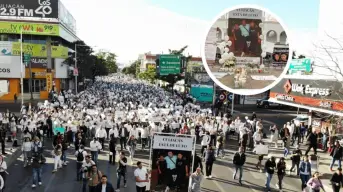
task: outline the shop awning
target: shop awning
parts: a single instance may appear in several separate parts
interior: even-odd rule
[[[293,103],[286,102],[278,100],[274,98],[270,98],[268,101],[275,103],[281,104],[283,105],[295,107],[300,108],[307,109],[312,111],[316,111],[319,112],[333,115],[338,116],[343,116],[343,112],[341,112],[330,110],[319,108],[309,106]]]

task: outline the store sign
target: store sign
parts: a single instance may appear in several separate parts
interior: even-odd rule
[[[59,36],[59,29],[60,29],[58,24],[47,24],[39,23],[41,24],[36,23],[12,22],[0,22],[0,33],[9,34],[21,34],[22,31],[24,35],[25,34],[38,35],[55,36]]]
[[[319,107],[325,108],[332,109],[333,105],[333,103],[328,101],[321,101],[319,105]]]
[[[173,150],[188,151],[192,151],[193,147],[193,138],[189,137],[180,137],[170,136],[154,135],[153,140],[153,149],[158,149]]]
[[[0,78],[20,78],[21,76],[20,61],[20,57],[8,56],[1,56],[0,54]]]
[[[277,94],[276,97],[276,99],[281,100],[294,102],[295,100],[295,98],[289,95],[279,94]]]
[[[263,15],[263,14],[262,10],[250,8],[243,8],[239,9],[233,10],[229,12],[229,18],[248,19],[262,19]]]
[[[46,84],[47,90],[49,93],[52,89],[53,83],[53,74],[51,73],[46,73]]]
[[[297,84],[292,84],[291,89],[292,92],[295,92],[303,94],[308,94],[312,96],[312,97],[317,95],[320,96],[329,96],[331,94],[331,90],[326,88],[311,87],[311,85]]]
[[[309,59],[293,59],[290,64],[289,70],[289,74],[295,74],[301,72],[311,72],[312,68],[311,60]]]
[[[33,57],[32,59],[31,57],[30,63],[31,61],[31,67],[34,68],[46,68],[48,63],[48,59],[46,58],[41,58]],[[27,65],[28,68],[30,65]]]
[[[47,52],[46,45],[38,44],[23,43],[23,50],[24,54],[28,54],[32,56],[33,57],[47,58]],[[21,54],[21,43],[19,42],[8,42],[0,41],[0,55],[5,55],[9,56],[13,55],[20,56]],[[61,58],[65,59],[68,58],[68,49],[67,47],[59,46],[52,46],[51,50],[52,58]]]
[[[1,0],[0,7],[0,16],[26,17],[50,18],[58,18],[58,0]]]

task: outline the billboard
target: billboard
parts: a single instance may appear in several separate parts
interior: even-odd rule
[[[12,56],[17,56],[21,55],[21,43],[19,42],[6,42],[0,41],[0,55]],[[23,43],[23,52],[32,56],[33,57],[46,58],[47,54],[46,45],[38,44]],[[68,49],[67,47],[59,46],[52,46],[51,50],[52,58],[68,58]]]
[[[195,139],[193,136],[185,135],[176,136],[175,134],[170,134],[156,133],[153,137],[152,147],[152,151],[150,159],[151,170],[150,191],[166,191],[167,186],[173,191],[176,187],[179,192],[188,192],[189,185],[190,179],[189,175],[191,175],[193,170],[192,171],[193,158]],[[169,169],[165,166],[166,162],[174,162],[176,168],[172,169]]]
[[[192,73],[192,76],[190,80],[191,88],[190,93],[197,101],[202,102],[212,102],[213,100],[214,83],[207,73],[205,72],[199,72],[197,73]]]
[[[58,0],[1,0],[0,7],[0,16],[25,17],[34,18],[58,18]]]
[[[254,57],[260,57],[262,51],[261,46],[261,42],[259,38],[260,34],[262,34],[262,29],[258,26],[262,21],[263,12],[261,10],[249,8],[244,9],[237,9],[229,12],[228,27],[228,34],[229,38],[232,43],[230,47],[230,52],[233,52],[235,56]]]
[[[20,57],[8,56],[1,56],[0,54],[0,78],[20,78],[21,76],[20,59]]]
[[[7,34],[21,34],[21,31],[23,34],[40,35],[55,36],[59,36],[59,25],[57,24],[49,24],[37,23],[17,22],[0,22],[0,33]]]
[[[298,73],[303,74],[310,73],[312,70],[312,64],[310,59],[293,59],[290,64],[289,70],[289,74],[300,74]]]

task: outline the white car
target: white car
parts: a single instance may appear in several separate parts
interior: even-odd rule
[[[293,119],[294,123],[296,126],[300,126],[301,123],[304,123],[304,125],[308,125],[309,118],[308,115],[301,115],[297,116],[297,117]]]

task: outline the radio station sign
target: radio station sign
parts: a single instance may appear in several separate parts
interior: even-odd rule
[[[271,89],[270,93],[270,97],[280,101],[314,107],[330,110],[337,111],[343,111],[343,103],[341,97],[342,87],[340,82],[335,81],[319,80],[297,79],[283,79],[276,86]]]
[[[0,7],[0,16],[25,17],[36,18],[58,18],[58,0],[1,0]]]
[[[60,29],[58,24],[51,24],[37,23],[17,22],[0,22],[0,33],[9,34],[21,34],[21,32],[24,34],[38,35],[55,36],[59,36],[59,29]]]

